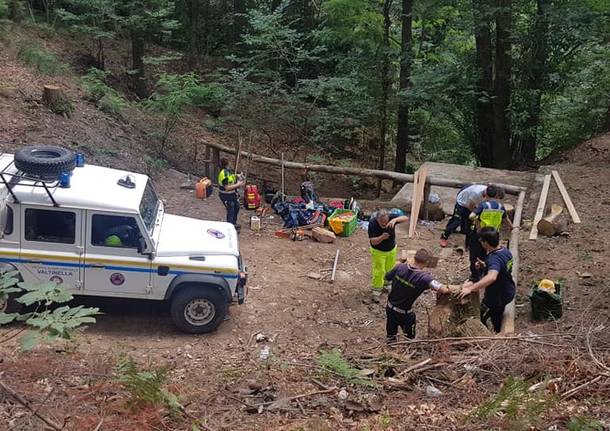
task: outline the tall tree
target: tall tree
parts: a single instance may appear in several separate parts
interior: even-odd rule
[[[522,80],[521,85],[523,93],[523,111],[520,115],[523,119],[520,125],[518,133],[514,134],[514,148],[515,156],[520,163],[530,163],[535,161],[539,135],[542,94],[545,90],[548,79],[549,33],[549,25],[551,0],[537,0],[535,21],[525,41],[525,60],[521,69],[520,74]]]
[[[400,64],[399,87],[400,94],[399,98],[397,122],[397,134],[395,164],[394,170],[398,172],[405,172],[406,164],[406,156],[409,150],[409,104],[406,98],[406,92],[410,85],[410,75],[412,56],[412,22],[413,0],[402,0],[401,21],[402,25],[401,34],[401,51]]]
[[[392,59],[391,58],[390,36],[391,24],[391,11],[393,0],[384,0],[382,5],[383,15],[383,36],[381,50],[382,54],[381,61],[381,74],[380,78],[381,84],[380,109],[379,140],[378,166],[382,171],[385,167],[385,154],[387,137],[389,105],[390,92],[392,83],[391,68]],[[378,183],[378,195],[380,194],[381,184],[380,180]]]
[[[493,65],[491,23],[492,9],[491,0],[473,0],[474,22],[474,30],[476,49],[476,68],[477,72],[476,85],[475,109],[476,117],[475,122],[477,131],[474,151],[482,166],[492,166],[493,162],[492,149],[494,142],[494,120],[492,99],[493,93]]]
[[[510,107],[512,79],[511,35],[512,27],[512,0],[497,0],[497,4],[495,21],[496,27],[496,50],[495,55],[494,98],[493,102],[494,112],[494,127],[495,131],[494,144],[492,150],[494,167],[503,168],[510,168],[513,164],[511,145]]]
[[[233,5],[234,18],[233,19],[233,39],[234,43],[240,42],[242,36],[245,32],[247,23],[247,19],[246,12],[247,14],[246,0],[234,0]]]
[[[201,0],[190,0],[189,5],[190,33],[188,55],[188,63],[190,68],[192,69],[198,65],[201,40],[200,5]]]

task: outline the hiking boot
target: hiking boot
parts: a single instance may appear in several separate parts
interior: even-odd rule
[[[375,303],[379,303],[382,295],[382,290],[380,289],[373,289],[371,293],[371,300]]]
[[[448,239],[442,238],[440,240],[440,245],[443,249],[444,248],[448,246]]]

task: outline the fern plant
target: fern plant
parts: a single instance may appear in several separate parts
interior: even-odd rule
[[[178,396],[163,387],[168,379],[169,367],[163,367],[153,370],[140,370],[134,360],[129,356],[126,355],[120,358],[116,371],[118,375],[117,379],[122,386],[131,396],[130,404],[135,405],[142,404],[161,405],[173,412],[183,411],[183,406],[180,404]]]

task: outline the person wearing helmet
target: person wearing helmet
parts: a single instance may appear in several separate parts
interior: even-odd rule
[[[123,243],[118,235],[110,235],[106,237],[104,241],[104,245],[108,247],[122,247]]]
[[[221,169],[218,175],[219,193],[220,198],[227,211],[226,220],[229,223],[233,224],[238,231],[240,226],[237,222],[240,206],[238,194],[238,189],[244,186],[244,181],[238,180],[238,176],[229,168],[229,161],[225,158],[220,159]]]

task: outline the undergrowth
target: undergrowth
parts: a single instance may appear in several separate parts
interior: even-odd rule
[[[53,76],[64,74],[68,72],[68,67],[57,59],[56,55],[30,42],[21,42],[17,48],[17,57],[27,65],[34,68],[43,74]]]
[[[332,376],[342,378],[346,383],[370,387],[374,387],[376,386],[374,382],[361,376],[359,369],[352,367],[349,363],[338,350],[335,349],[331,350],[322,350],[318,358],[318,365],[322,371],[323,376],[328,377]]]
[[[81,84],[85,92],[85,98],[90,101],[96,104],[97,108],[106,113],[118,119],[123,119],[123,113],[129,103],[122,97],[118,91],[111,87],[106,83],[109,77],[110,72],[100,70],[92,67],[81,79]]]
[[[157,369],[143,370],[138,368],[138,366],[132,358],[128,356],[124,356],[120,360],[117,367],[118,381],[129,394],[131,398],[128,404],[134,407],[141,405],[147,405],[162,406],[166,408],[171,412],[176,413],[183,409],[179,401],[178,396],[164,387],[167,381],[170,369],[167,367],[162,367]]]
[[[518,377],[510,376],[500,389],[499,393],[492,398],[475,409],[471,414],[471,418],[477,418],[487,420],[499,413],[503,414],[509,429],[519,430],[528,428],[535,425],[541,418],[544,412],[558,403],[559,399],[556,395],[545,392],[545,385],[534,391],[530,391],[530,383],[523,379]]]

